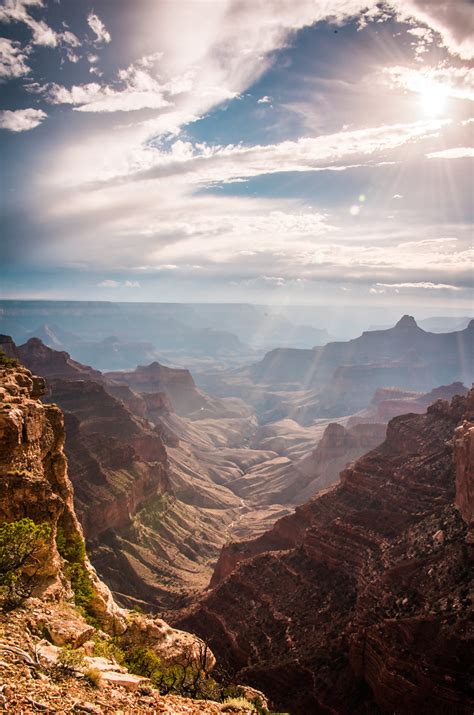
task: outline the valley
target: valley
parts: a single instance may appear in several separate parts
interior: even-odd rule
[[[472,365],[459,357],[467,354],[474,323],[460,332],[442,335],[423,332],[412,318],[405,317],[392,329],[365,333],[355,340],[310,350],[297,348],[273,350],[251,366],[198,374],[197,381],[187,369],[162,365],[158,361],[126,371],[99,371],[34,337],[18,347],[9,337],[0,338],[0,348],[48,381],[48,400],[64,409],[70,477],[75,489],[75,506],[86,535],[93,564],[122,604],[159,612],[183,606],[215,580],[220,551],[227,543],[258,537],[301,504],[338,481],[340,472],[349,464],[384,441],[387,421],[407,411],[423,412],[433,400],[467,392],[461,381],[472,377]],[[417,357],[410,357],[408,370],[399,370],[400,358],[417,350]],[[412,368],[418,359],[426,360],[432,354],[430,369]],[[386,368],[379,371],[372,368],[376,361],[385,360]],[[444,388],[436,387],[441,376],[452,382]]]

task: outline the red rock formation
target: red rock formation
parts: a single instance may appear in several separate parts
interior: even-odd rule
[[[0,369],[0,523],[28,517],[37,523],[46,523],[50,526],[51,532],[47,550],[40,556],[39,570],[36,575],[38,583],[34,594],[43,598],[72,599],[72,592],[55,543],[59,526],[67,538],[82,539],[82,531],[74,511],[72,486],[68,476],[66,458],[64,452],[64,427],[63,416],[57,405],[44,405],[38,400],[46,392],[45,381],[41,378],[34,376],[24,367]],[[114,602],[108,589],[99,579],[86,559],[85,566],[89,572],[95,590],[91,607],[104,626],[124,630],[124,619]]]
[[[156,361],[147,366],[139,366],[134,371],[124,372],[109,372],[104,374],[109,383],[120,385],[127,385],[135,391],[142,393],[166,393],[171,400],[173,406],[179,414],[186,414],[198,410],[206,404],[205,396],[198,390],[189,371],[184,369],[175,369],[164,366]]]
[[[88,381],[50,380],[50,399],[58,404],[65,412],[67,437],[66,448],[69,461],[69,473],[75,488],[75,500],[76,508],[88,539],[93,539],[109,529],[128,527],[136,511],[148,497],[169,491],[170,487],[167,473],[167,456],[161,438],[145,421],[131,415],[124,405],[106,392],[103,385]]]
[[[83,379],[88,379],[102,381],[102,375],[100,372],[73,360],[67,352],[53,350],[45,345],[42,341],[37,338],[31,338],[25,344],[18,347],[17,350],[19,358],[23,364],[35,374],[48,378]]]
[[[20,360],[20,356],[17,348],[11,336],[4,335],[0,334],[0,350],[8,357],[14,359]]]
[[[466,395],[468,391],[461,382],[455,382],[449,385],[438,387],[425,394],[410,392],[394,388],[381,388],[377,389],[368,407],[349,418],[348,427],[367,422],[371,423],[375,422],[386,423],[394,417],[410,412],[415,413],[424,413],[429,405],[438,399],[451,400],[454,395]]]
[[[206,637],[231,670],[243,671],[248,682],[265,689],[278,707],[288,709],[294,715],[312,713],[394,713],[406,715],[419,712],[471,714],[474,704],[469,682],[472,650],[467,627],[471,602],[469,596],[469,558],[466,525],[454,505],[456,470],[458,475],[458,498],[464,506],[471,502],[464,498],[466,479],[472,479],[471,447],[467,448],[467,425],[474,430],[474,389],[464,398],[435,402],[424,415],[409,414],[393,419],[388,425],[386,441],[342,473],[340,484],[283,519],[259,539],[234,545],[227,553],[239,565],[192,609],[176,618],[176,622]]]

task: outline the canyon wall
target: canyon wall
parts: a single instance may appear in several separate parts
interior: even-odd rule
[[[248,681],[267,690],[275,705],[294,714],[383,712],[410,715],[414,712],[472,713],[474,702],[470,688],[472,644],[468,626],[472,601],[470,538],[467,523],[472,517],[472,431],[474,427],[474,390],[465,397],[454,397],[450,404],[439,399],[425,413],[398,416],[389,423],[385,442],[342,472],[340,484],[297,509],[256,540],[233,544],[223,555],[227,559],[214,579],[215,587],[193,607],[174,619],[176,623],[208,638],[230,670],[244,673]]]

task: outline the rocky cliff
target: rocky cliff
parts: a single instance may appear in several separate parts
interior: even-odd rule
[[[83,540],[82,531],[74,511],[72,486],[67,473],[67,464],[63,449],[65,437],[63,415],[55,405],[44,405],[39,400],[46,391],[44,379],[33,376],[26,368],[0,368],[0,437],[2,448],[0,452],[0,523],[9,522],[29,517],[36,523],[45,522],[51,527],[47,551],[43,555],[36,587],[36,594],[57,599],[71,598],[71,588],[65,576],[57,546],[58,529],[62,532],[66,541]],[[122,628],[123,617],[112,599],[110,592],[98,578],[86,557],[84,564],[93,585],[93,600],[90,605],[91,611],[107,627]]]
[[[48,400],[58,404],[65,413],[69,473],[75,489],[75,505],[87,538],[92,540],[108,529],[129,527],[136,512],[147,499],[171,491],[168,475],[167,455],[161,437],[145,420],[133,416],[124,405],[106,392],[103,385],[86,380],[75,381],[50,379]]]
[[[215,693],[217,684],[207,676],[216,662],[212,653],[198,637],[170,627],[163,620],[125,611],[116,605],[109,590],[98,577],[85,554],[83,534],[74,510],[72,485],[69,479],[64,448],[65,435],[63,415],[57,405],[40,402],[46,391],[45,381],[24,368],[10,363],[4,357],[0,370],[0,527],[25,520],[46,527],[31,564],[24,560],[17,568],[32,580],[32,590],[6,615],[4,611],[5,574],[12,545],[6,541],[2,530],[0,598],[0,651],[2,655],[2,687],[0,707],[9,712],[86,712],[98,715],[117,712],[196,714],[216,715],[227,710],[222,703],[192,700],[173,696],[161,697],[151,673],[136,674],[136,653],[149,653],[165,672],[180,673],[189,668],[200,677],[203,689],[211,683]],[[79,389],[82,383],[74,382],[71,389]],[[91,400],[91,394],[85,393],[84,400]],[[245,712],[239,706],[235,712]]]
[[[471,714],[474,704],[472,689],[472,645],[468,626],[471,604],[469,522],[472,518],[474,390],[465,397],[454,397],[450,404],[440,399],[423,414],[400,415],[389,423],[385,442],[342,472],[340,484],[276,523],[274,527],[256,540],[237,544],[226,550],[227,563],[221,563],[215,587],[194,607],[177,618],[175,622],[207,637],[230,669],[243,673],[250,682],[265,688],[277,705],[293,713],[359,713],[376,712],[408,715],[418,712]]]
[[[29,339],[25,344],[17,347],[17,355],[21,362],[29,368],[33,373],[48,378],[83,379],[102,380],[102,376],[100,372],[73,360],[67,352],[54,350],[48,347],[39,339],[35,337]]]

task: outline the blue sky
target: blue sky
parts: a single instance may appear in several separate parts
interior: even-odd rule
[[[247,301],[277,303],[425,306],[438,314],[443,308],[465,311],[472,307],[472,103],[474,96],[472,5],[466,0],[395,0],[385,3],[350,0],[168,0],[1,0],[0,5],[0,136],[4,190],[2,201],[2,297],[180,301]]]

